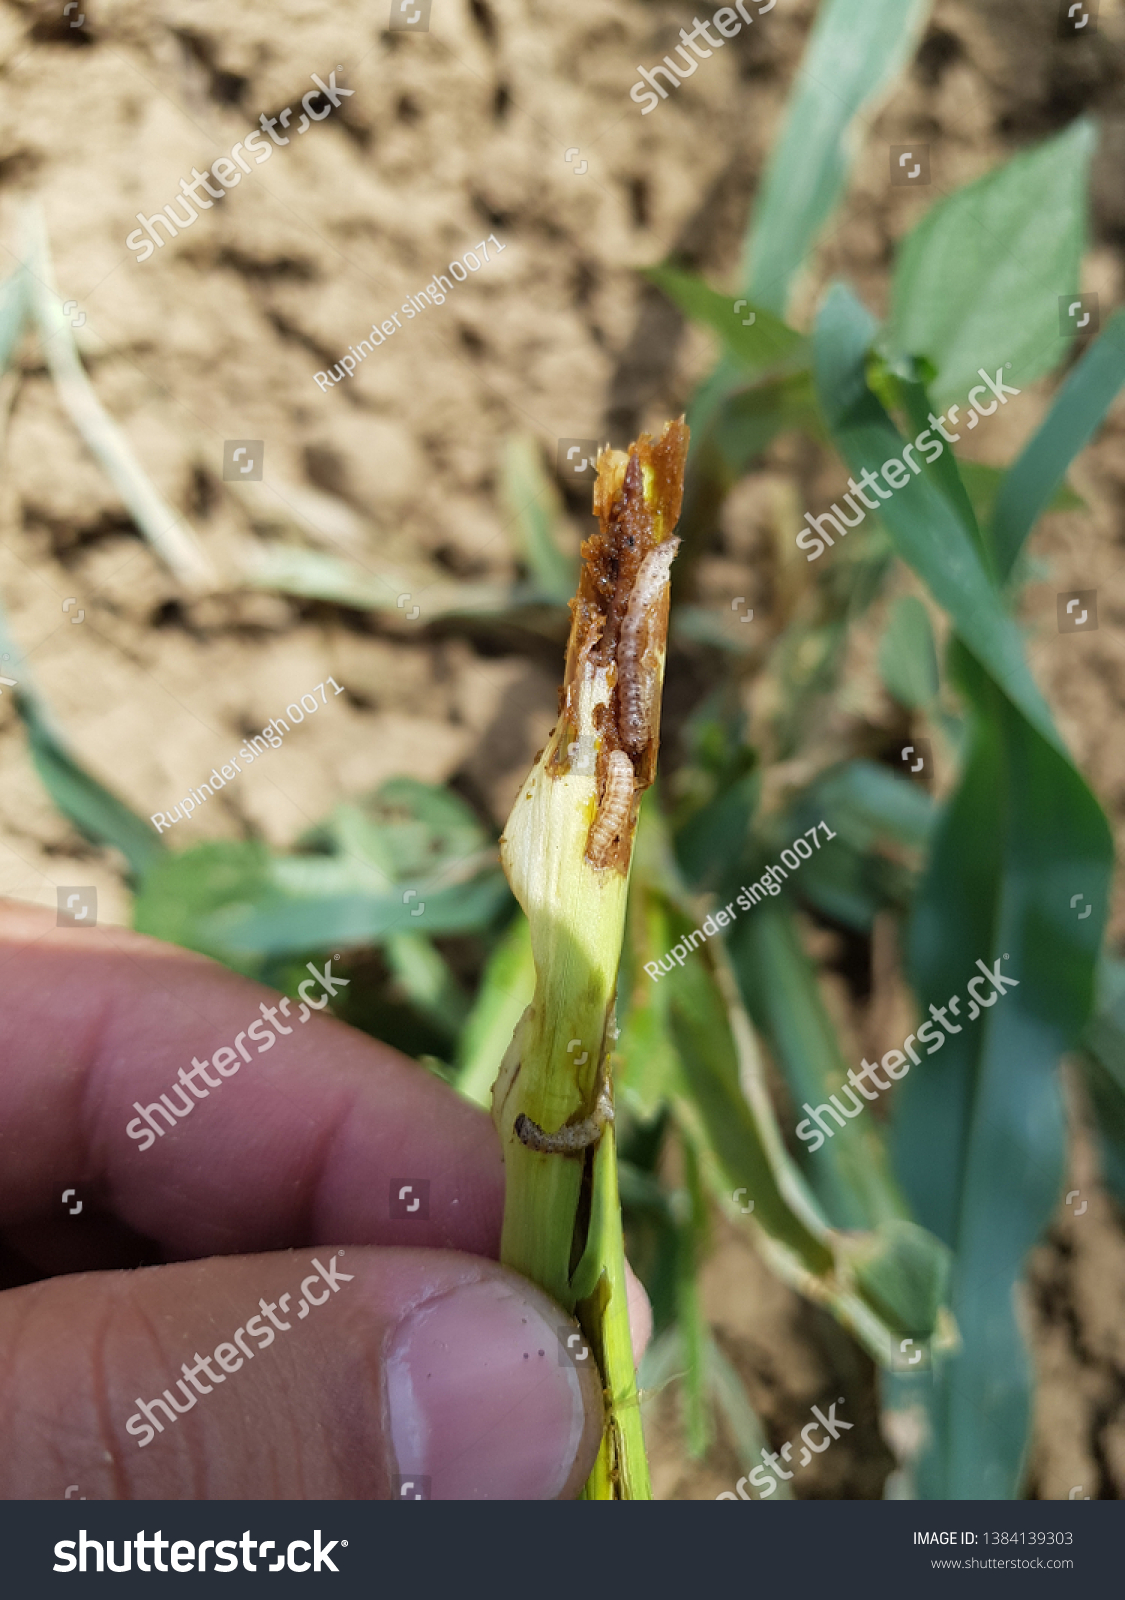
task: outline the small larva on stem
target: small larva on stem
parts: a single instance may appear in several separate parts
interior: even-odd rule
[[[589,835],[586,854],[594,865],[603,865],[615,838],[626,828],[634,789],[634,770],[630,757],[620,750],[614,750],[608,755],[604,793]]]
[[[642,636],[669,579],[670,567],[680,545],[679,538],[669,538],[649,553],[639,569],[621,626],[616,655],[618,678],[618,729],[626,750],[633,754],[642,752],[652,736],[652,713],[656,701],[655,662],[642,661]]]
[[[608,1087],[603,1085],[593,1114],[576,1124],[566,1125],[553,1134],[548,1134],[523,1112],[515,1120],[514,1131],[518,1139],[529,1148],[544,1154],[572,1154],[585,1150],[599,1139],[605,1124],[615,1120],[614,1108]]]

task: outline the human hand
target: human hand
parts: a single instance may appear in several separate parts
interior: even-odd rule
[[[335,1020],[278,1011],[278,997],[203,958],[116,928],[56,929],[52,913],[6,902],[0,917],[0,1391],[7,1445],[0,1459],[0,1498],[62,1498],[68,1486],[90,1499],[393,1498],[404,1480],[428,1478],[431,1499],[573,1497],[589,1474],[600,1437],[602,1406],[597,1372],[560,1358],[559,1329],[576,1326],[534,1285],[496,1265],[504,1183],[491,1121],[413,1063]],[[389,1193],[398,1182],[429,1181],[428,1215],[390,1217]],[[153,1108],[164,1093],[182,1120],[140,1142],[138,1131],[174,1120]]]

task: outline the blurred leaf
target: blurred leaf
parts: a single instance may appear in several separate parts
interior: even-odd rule
[[[16,693],[16,708],[27,730],[31,756],[37,772],[53,803],[84,837],[94,844],[116,848],[125,858],[134,877],[138,879],[168,855],[166,847],[151,824],[134,813],[126,803],[84,769],[68,749],[34,696]]]
[[[175,857],[177,865],[147,882],[137,913],[145,918],[144,931],[211,954],[242,970],[256,970],[255,958],[279,957],[341,946],[371,945],[401,934],[433,936],[480,931],[490,925],[510,897],[492,845],[471,810],[456,795],[412,778],[391,779],[359,804],[343,805],[302,837],[307,853],[278,855],[251,845],[201,846]]]
[[[451,1042],[456,1039],[469,1010],[467,998],[447,963],[428,938],[414,931],[390,934],[386,943],[386,958],[394,980],[412,1007]]]
[[[919,785],[902,780],[885,767],[864,759],[854,759],[826,770],[806,792],[807,802],[802,808],[802,815],[831,818],[831,827],[858,850],[868,851],[883,837],[910,848],[922,848],[927,843],[934,816],[934,806],[927,792]]]
[[[948,1298],[952,1255],[933,1235],[909,1220],[893,1218],[881,1222],[876,1232],[864,1236],[847,1247],[850,1264],[866,1297],[898,1332],[926,1340],[938,1324],[940,1313]]]
[[[136,930],[168,943],[211,955],[244,972],[257,974],[261,964],[258,958],[231,959],[200,931],[200,924],[215,907],[228,902],[251,901],[264,895],[268,889],[269,853],[265,845],[256,841],[210,841],[174,855],[168,855],[145,875],[133,904],[133,925]]]
[[[535,973],[528,922],[522,911],[518,909],[486,964],[477,996],[459,1041],[456,1087],[463,1096],[487,1109],[491,1107],[491,1089],[520,1018],[534,996]]]
[[[704,1259],[708,1230],[708,1211],[700,1175],[698,1158],[689,1139],[684,1139],[681,1145],[686,1185],[686,1210],[677,1230],[676,1310],[684,1368],[682,1394],[684,1429],[689,1458],[698,1460],[707,1454],[714,1436],[709,1400],[708,1346],[709,1336],[700,1293],[699,1278]]]
[[[1104,1182],[1125,1209],[1125,961],[1104,958],[1099,972],[1097,1009],[1084,1031],[1082,1064],[1097,1124]]]
[[[412,911],[423,905],[424,929],[431,936],[478,932],[490,926],[510,897],[505,880],[498,868],[447,890],[420,879],[413,892],[382,894],[376,892],[309,896],[278,892],[273,871],[266,892],[254,902],[241,901],[226,905],[199,919],[197,935],[208,947],[239,955],[279,955],[332,946],[363,946],[382,942],[392,933],[409,930]]]
[[[38,324],[41,348],[59,400],[82,439],[115,488],[127,510],[151,548],[177,580],[189,591],[211,590],[218,581],[213,564],[188,521],[163,498],[135,454],[124,432],[103,407],[79,357],[71,322],[63,311],[63,300],[57,291],[42,207],[37,200],[28,203],[25,213],[24,257],[30,313]]]
[[[421,625],[445,618],[503,618],[515,612],[552,603],[535,585],[457,582],[425,572],[378,573],[330,554],[293,545],[274,544],[259,545],[246,557],[244,579],[250,585],[308,599],[318,599],[354,609],[384,612]]]
[[[25,269],[21,266],[0,285],[0,375],[8,370],[25,327],[30,308]]]
[[[301,837],[300,843],[373,867],[389,882],[405,881],[471,862],[484,851],[493,852],[492,842],[473,811],[459,796],[445,788],[408,777],[391,778],[359,802],[342,804],[326,819]]]
[[[950,614],[959,635],[1033,725],[1057,748],[1062,748],[1048,709],[1024,661],[1021,635],[987,571],[972,533],[949,500],[925,474],[916,476],[881,505],[881,515],[899,555],[922,577],[934,599]],[[865,359],[875,328],[870,315],[842,285],[836,285],[823,301],[814,342],[818,391],[838,448],[853,472],[877,468],[890,459],[901,456],[903,441],[865,381]]]
[[[792,1099],[794,1123],[800,1123],[807,1114],[802,1105],[821,1106],[846,1083],[847,1066],[818,988],[815,971],[801,946],[791,910],[779,899],[743,914],[728,939],[731,957],[749,1013],[787,1084]],[[906,1215],[905,1205],[893,1179],[875,1120],[867,1113],[839,1128],[830,1110],[827,1117],[835,1132],[814,1154],[802,1144],[801,1169],[831,1225],[843,1229],[867,1229],[888,1218]]]
[[[778,434],[800,428],[814,437],[822,434],[811,372],[803,371],[732,391],[716,411],[707,439],[719,453],[731,481],[742,475]]]
[[[929,615],[923,603],[914,596],[904,596],[895,601],[879,646],[878,665],[883,682],[888,691],[901,705],[913,709],[925,708],[936,696],[939,688],[937,656]]]
[[[1000,575],[1006,578],[1038,517],[1055,503],[1069,465],[1092,438],[1125,382],[1125,310],[1116,313],[1066,378],[1045,419],[1004,478],[996,503],[992,529]]]
[[[787,105],[782,129],[774,144],[759,188],[745,247],[747,292],[754,302],[783,316],[796,273],[808,258],[823,227],[842,196],[858,142],[859,124],[870,117],[913,51],[930,10],[928,0],[826,0],[819,9]]]
[[[716,291],[695,275],[669,265],[659,265],[645,270],[645,275],[663,291],[688,317],[709,328],[718,335],[726,351],[756,378],[781,366],[791,368],[798,364],[808,365],[809,356],[806,340],[771,311]],[[754,318],[749,326],[744,325],[749,318]]]
[[[988,466],[981,463],[959,460],[957,465],[980,526],[987,526],[992,520],[997,500],[1007,475],[1004,469]],[[1087,510],[1085,501],[1063,479],[1042,511]]]
[[[557,530],[563,519],[563,510],[557,489],[544,470],[538,445],[533,437],[512,434],[506,441],[501,468],[501,494],[509,519],[508,530],[517,553],[542,597],[564,607],[577,589],[578,557],[566,553],[559,544]]]
[[[1059,332],[1059,295],[1077,286],[1086,230],[1086,185],[1096,132],[1088,119],[1081,119],[1056,136],[937,202],[901,245],[892,282],[892,309],[883,344],[892,357],[925,356],[937,368],[933,389],[941,408],[953,401],[966,404],[969,390],[980,383],[978,368],[992,374],[1010,363],[1010,382],[1022,389],[1057,366],[1069,347]]]
[[[1106,821],[1089,789],[1063,752],[1020,714],[966,650],[957,645],[950,655],[960,687],[973,708],[969,753],[959,788],[942,812],[912,927],[909,960],[921,1006],[946,1007],[974,975],[974,961],[996,964],[1018,983],[976,1020],[967,1015],[944,1045],[940,1064],[925,1059],[901,1082],[895,1098],[895,1162],[919,1221],[955,1250],[953,1310],[965,1350],[936,1372],[931,1413],[933,1445],[920,1466],[920,1482],[927,1498],[1010,1498],[1018,1495],[1030,1412],[1031,1371],[1017,1321],[1015,1291],[1026,1256],[1055,1211],[1064,1167],[1066,1130],[1058,1078],[1059,1057],[1073,1044],[1092,1006],[1094,969],[1107,902],[1112,848]],[[1070,902],[1077,891],[1093,906],[1093,915],[1081,919]]]
[[[708,1337],[707,1355],[712,1394],[716,1409],[730,1431],[731,1439],[737,1458],[747,1474],[762,1461],[762,1450],[767,1449],[770,1441],[747,1395],[742,1379],[713,1338]],[[788,1480],[777,1477],[775,1496],[778,1500],[793,1498]]]

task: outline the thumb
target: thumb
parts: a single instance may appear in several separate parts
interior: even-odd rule
[[[597,1370],[569,1318],[532,1283],[488,1261],[447,1251],[367,1248],[349,1245],[57,1278],[0,1294],[0,1404],[11,1445],[0,1460],[0,1498],[60,1498],[73,1483],[87,1499],[546,1499],[576,1495],[594,1462],[601,1432],[602,1403]]]

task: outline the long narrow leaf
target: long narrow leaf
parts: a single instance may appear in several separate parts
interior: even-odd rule
[[[773,148],[754,209],[746,246],[747,295],[755,302],[783,316],[794,278],[842,195],[856,146],[860,119],[870,115],[913,51],[931,7],[928,0],[826,0],[818,12],[786,111],[783,129]]]
[[[1007,577],[1035,522],[1055,496],[1072,461],[1090,441],[1125,382],[1125,309],[1116,313],[1065,380],[1046,417],[1003,480],[992,518],[992,537],[1000,576]]]

